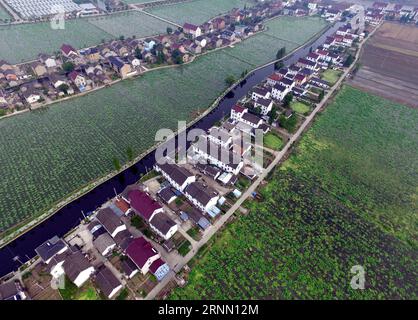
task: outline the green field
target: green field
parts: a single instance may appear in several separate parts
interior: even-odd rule
[[[284,145],[282,139],[276,134],[272,132],[268,132],[264,137],[264,146],[270,149],[276,150],[280,150],[283,146]]]
[[[332,85],[334,85],[338,80],[342,74],[342,72],[338,70],[327,69],[322,73],[321,78],[322,79],[328,82]]]
[[[5,9],[0,5],[0,20],[6,19],[10,19],[11,17]]]
[[[255,1],[249,0],[213,0],[209,1],[205,0],[196,0],[169,5],[161,6],[145,10],[151,13],[158,16],[181,25],[186,22],[200,25],[212,18],[218,16],[235,8],[244,8],[245,4],[248,7],[255,5]],[[129,0],[133,2],[135,0]]]
[[[336,99],[319,118],[297,147],[295,152],[282,168],[272,174],[266,187],[261,190],[264,200],[247,202],[250,214],[240,217],[209,243],[208,247],[191,262],[192,271],[186,287],[175,289],[170,299],[388,299],[417,299],[416,280],[418,275],[417,262],[417,240],[418,132],[415,125],[418,120],[417,111],[356,90],[346,86]],[[363,265],[365,272],[365,290],[352,290],[350,284],[353,275],[350,271],[354,265]]]
[[[302,114],[304,114],[310,111],[310,107],[304,103],[297,101],[292,101],[291,105],[291,109],[296,112]]]
[[[28,113],[6,119],[0,120],[0,160],[2,175],[0,182],[0,231],[8,228],[26,218],[30,218],[47,210],[55,203],[82,187],[113,170],[112,160],[116,157],[124,164],[127,160],[126,150],[131,147],[137,156],[154,144],[155,133],[160,128],[177,128],[177,120],[190,120],[194,111],[206,109],[226,87],[225,79],[229,74],[238,78],[244,70],[250,70],[253,66],[220,50],[200,57],[192,63],[178,68],[171,68],[150,72],[139,78],[123,81],[108,88],[93,92],[85,96],[56,104],[46,109]],[[228,52],[240,52],[244,55],[250,48],[246,40]],[[307,37],[318,26],[314,25],[307,30],[295,29],[295,37],[301,32]],[[266,63],[270,59],[264,58],[259,60],[260,65]],[[271,55],[274,56],[277,49],[271,46]],[[281,19],[275,19],[276,23],[281,24]]]
[[[0,58],[12,63],[16,63],[33,59],[37,57],[39,53],[52,53],[58,51],[63,43],[68,43],[77,48],[82,48],[98,44],[103,40],[109,40],[117,38],[122,35],[129,37],[135,35],[138,37],[143,37],[166,32],[167,24],[140,12],[131,12],[127,13],[118,13],[110,16],[80,19],[67,21],[63,30],[56,30],[52,29],[49,23],[22,24],[18,25],[0,26]]]
[[[278,49],[286,46],[286,53],[290,52],[304,43],[311,37],[325,27],[326,23],[324,20],[316,18],[308,17],[299,18],[297,24],[298,28],[295,30],[294,18],[287,16],[285,16],[278,19],[271,20],[266,23],[267,30],[256,36],[246,40],[245,50],[238,46],[231,48],[227,48],[225,52],[254,66],[257,66],[271,61],[275,59]]]

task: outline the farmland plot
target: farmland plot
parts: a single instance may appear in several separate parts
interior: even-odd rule
[[[255,66],[264,64],[275,60],[277,51],[282,47],[286,47],[286,52],[290,52],[307,41],[315,34],[321,30],[326,26],[326,22],[322,19],[316,18],[298,18],[295,24],[295,18],[289,17],[281,17],[268,21],[266,24],[267,30],[259,34],[255,37],[251,37],[245,41],[245,46],[225,49],[227,53],[237,58],[247,62]],[[283,40],[285,39],[293,39],[291,40]]]
[[[229,74],[238,77],[245,70],[250,70],[253,66],[220,50],[200,57],[190,64],[175,68],[164,69],[150,72],[139,78],[123,81],[108,88],[93,92],[85,96],[59,103],[41,111],[28,113],[0,121],[0,165],[2,172],[0,183],[0,231],[8,228],[26,218],[33,217],[49,209],[52,205],[83,186],[109,173],[113,169],[112,160],[115,156],[123,163],[127,162],[126,149],[131,146],[137,156],[154,144],[154,134],[160,128],[175,128],[178,120],[190,120],[192,114],[197,110],[203,111],[226,88],[225,79]],[[251,48],[245,40],[234,48],[246,52]],[[271,47],[271,54],[275,55],[278,48]],[[260,65],[269,61],[259,59]]]
[[[244,8],[245,4],[248,7],[255,5],[255,1],[249,0],[209,0],[211,1],[203,0],[196,0],[187,2],[151,8],[146,10],[147,11],[157,16],[182,25],[186,22],[199,25],[214,17],[226,12],[234,8]]]
[[[0,26],[0,58],[6,60],[11,63],[18,63],[24,61],[35,59],[39,53],[52,53],[59,50],[63,43],[69,43],[75,47],[80,48],[99,44],[102,39],[110,40],[116,38],[110,34],[106,33],[89,23],[84,19],[78,19],[78,20],[66,22],[64,30],[56,30],[52,29],[49,23],[43,23],[25,24],[5,26]]]
[[[125,12],[108,16],[93,18],[89,18],[88,22],[104,31],[116,37],[123,35],[126,37],[134,36],[139,37],[144,37],[158,34],[165,33],[168,26],[175,28],[173,26],[140,12]]]
[[[350,299],[416,299],[417,258],[417,197],[418,175],[418,133],[415,125],[418,120],[418,113],[404,106],[397,105],[377,97],[346,87],[303,138],[296,151],[280,170],[276,171],[265,188],[261,190],[264,201],[247,203],[250,213],[229,225],[224,232],[211,242],[205,254],[192,261],[192,270],[187,287],[175,289],[172,299]],[[350,284],[353,275],[350,271],[353,265],[362,265],[365,270],[365,290],[352,290]]]

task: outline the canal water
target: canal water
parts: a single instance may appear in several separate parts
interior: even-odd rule
[[[108,200],[115,196],[115,192],[119,193],[123,191],[125,187],[138,181],[141,175],[152,169],[155,162],[153,151],[130,168],[127,169],[61,209],[55,214],[24,234],[0,249],[0,277],[18,269],[24,263],[33,258],[36,254],[34,249],[47,240],[56,235],[63,236],[78,225],[84,219],[83,214],[94,211]],[[207,130],[229,113],[234,104],[256,85],[264,80],[268,76],[274,72],[274,64],[271,64],[247,75],[246,79],[229,92],[211,112],[188,129],[198,128]],[[337,23],[329,29],[320,37],[314,41],[308,43],[283,61],[286,66],[293,64],[301,57],[306,56],[309,52],[311,47],[315,49],[323,43],[328,35],[333,34],[343,23]]]

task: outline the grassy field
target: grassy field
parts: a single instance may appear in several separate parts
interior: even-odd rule
[[[337,70],[327,69],[322,73],[321,78],[322,79],[328,82],[332,85],[333,85],[337,82],[340,77],[342,73],[341,71]]]
[[[249,0],[213,0],[209,1],[205,0],[195,0],[176,4],[157,7],[145,10],[153,14],[171,21],[182,25],[186,22],[196,24],[201,24],[216,16],[229,11],[234,8],[244,8],[245,4],[248,7],[255,5],[255,1]],[[128,0],[133,1],[135,0]]]
[[[137,156],[154,144],[155,133],[160,128],[177,128],[177,120],[191,120],[196,110],[204,111],[226,87],[225,78],[229,75],[234,75],[237,79],[243,71],[251,69],[252,65],[235,58],[221,50],[201,57],[192,63],[178,68],[169,68],[148,73],[137,79],[123,81],[111,87],[94,92],[88,95],[54,105],[49,108],[1,120],[0,125],[0,160],[2,175],[0,182],[0,231],[10,227],[26,218],[30,218],[47,210],[55,203],[87,184],[107,174],[114,169],[112,159],[117,157],[123,165],[128,159],[126,150],[130,147]],[[245,41],[235,47],[236,52],[244,53],[252,49]],[[309,31],[297,28],[294,32],[295,36],[300,32],[307,35]],[[271,47],[271,55],[274,56],[278,48]],[[268,58],[258,60],[260,64],[267,63]],[[280,25],[281,19],[275,19]]]
[[[293,101],[291,104],[291,109],[296,112],[302,114],[304,114],[310,111],[310,107],[306,104],[298,101]]]
[[[270,20],[266,24],[267,30],[256,36],[246,40],[245,50],[238,46],[226,49],[227,53],[254,66],[257,66],[271,61],[275,59],[278,49],[285,47],[287,52],[290,52],[304,43],[311,37],[326,26],[326,23],[323,19],[308,17],[299,18],[297,24],[298,28],[295,30],[295,20],[291,17],[286,16],[279,19]]]
[[[417,111],[347,87],[337,97],[303,138],[294,155],[286,161],[283,167],[272,174],[266,187],[261,190],[264,202],[246,202],[250,214],[240,217],[215,239],[211,240],[208,247],[191,263],[192,269],[187,287],[174,289],[171,299],[378,299],[417,299],[416,285],[417,271],[417,236],[418,133],[415,125],[418,120]],[[350,271],[355,264],[365,268],[365,290],[352,290],[350,284],[353,275]]]
[[[64,30],[56,30],[52,29],[49,23],[23,24],[19,25],[3,26],[0,27],[0,58],[12,63],[16,63],[36,58],[39,53],[52,53],[58,51],[60,47],[63,43],[68,43],[77,48],[82,48],[98,44],[103,40],[109,40],[117,38],[122,35],[129,37],[135,35],[138,37],[143,37],[166,32],[167,24],[140,12],[120,13],[114,14],[108,17],[100,17],[80,19],[66,22]]]
[[[270,149],[276,150],[280,150],[283,146],[284,145],[282,139],[276,134],[272,132],[268,132],[264,137],[264,146]]]

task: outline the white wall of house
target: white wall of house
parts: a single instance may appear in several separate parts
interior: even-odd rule
[[[74,283],[77,287],[81,287],[90,277],[94,272],[95,270],[93,266],[90,267],[80,273],[75,280]]]
[[[118,292],[122,289],[122,285],[121,283],[118,287],[114,288],[110,294],[109,294],[108,298],[110,299]]]
[[[272,97],[280,101],[282,101],[286,95],[291,91],[289,90],[291,89],[287,88],[283,91],[278,90],[273,87],[272,90]]]
[[[170,239],[178,230],[178,225],[176,224],[171,228],[169,230],[166,234],[164,234],[151,223],[150,222],[151,229],[157,234],[161,237],[165,239],[166,240]]]
[[[127,229],[126,225],[124,224],[121,225],[115,229],[111,235],[114,238],[118,233]]]
[[[145,266],[138,266],[140,269],[142,274],[144,275],[148,273],[149,271],[149,269],[153,262],[160,258],[160,254],[157,252],[155,256],[150,257],[144,265]]]

